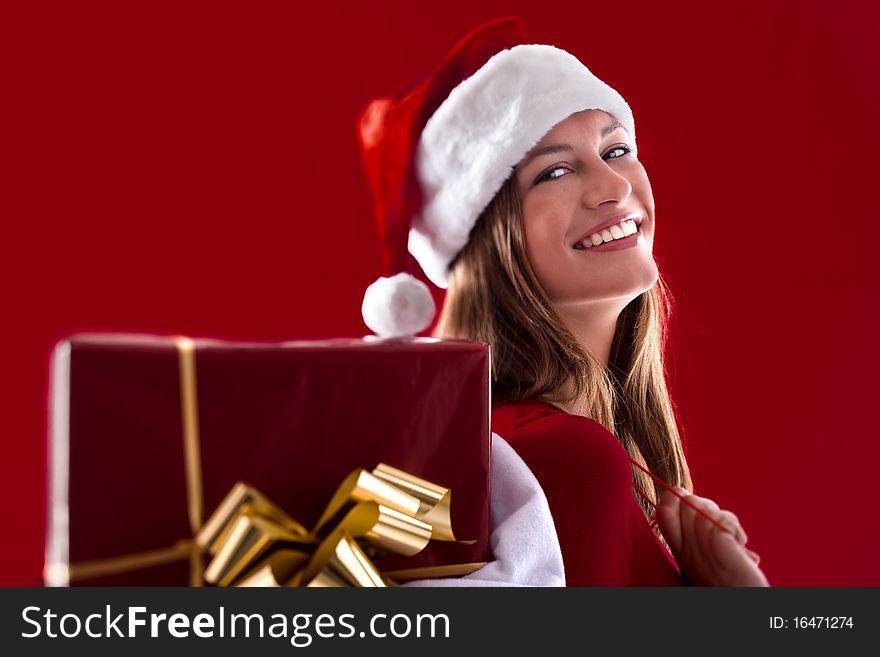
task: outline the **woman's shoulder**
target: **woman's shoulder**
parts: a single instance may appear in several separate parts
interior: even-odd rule
[[[492,413],[492,430],[507,441],[527,462],[540,462],[556,471],[565,470],[579,477],[596,477],[606,482],[611,478],[618,478],[628,487],[631,477],[631,467],[629,457],[617,437],[596,421],[586,417],[570,414],[540,399],[534,398],[494,407]]]
[[[588,435],[609,440],[616,444],[621,445],[616,437],[600,423],[590,418],[569,413],[537,397],[535,397],[492,407],[492,430],[506,439],[513,438],[518,434],[525,432],[544,432],[557,433],[561,427],[582,435]]]
[[[551,417],[565,412],[560,409],[538,398],[530,398],[493,407],[492,412],[492,430],[502,436],[510,435],[527,425],[546,417]]]

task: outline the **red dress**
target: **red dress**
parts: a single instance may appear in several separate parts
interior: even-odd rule
[[[531,469],[544,490],[556,528],[563,556],[567,586],[681,586],[685,583],[672,556],[654,533],[633,494],[631,464],[627,454],[616,437],[596,421],[567,413],[536,398],[492,408],[492,430],[507,441]]]

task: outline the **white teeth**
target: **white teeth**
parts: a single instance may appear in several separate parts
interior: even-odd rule
[[[588,248],[629,236],[638,232],[638,226],[634,220],[630,219],[614,225],[597,233],[591,235],[580,243],[582,248]]]

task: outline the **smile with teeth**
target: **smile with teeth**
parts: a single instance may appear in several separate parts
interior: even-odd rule
[[[616,240],[622,239],[638,232],[638,228],[634,219],[628,219],[591,235],[579,243],[575,245],[575,249],[586,249]]]

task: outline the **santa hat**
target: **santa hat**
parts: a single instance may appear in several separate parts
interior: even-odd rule
[[[448,266],[465,245],[476,221],[525,154],[555,125],[579,110],[604,109],[625,126],[635,152],[635,132],[632,111],[620,94],[591,73],[575,56],[552,46],[529,44],[519,19],[509,17],[484,24],[465,36],[430,74],[394,97],[373,100],[358,119],[361,153],[373,198],[383,250],[385,275],[367,289],[362,309],[365,322],[377,335],[389,337],[415,334],[429,326],[436,310],[428,287],[405,272],[407,250],[413,255],[430,281],[445,289]]]

